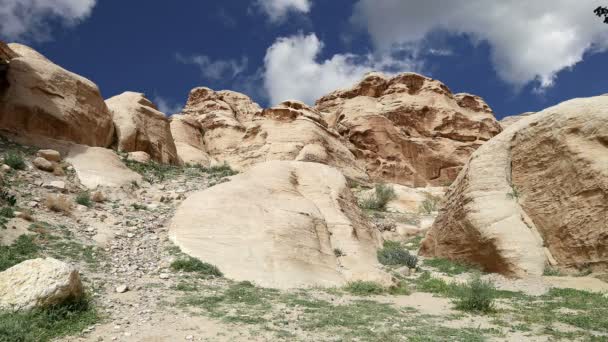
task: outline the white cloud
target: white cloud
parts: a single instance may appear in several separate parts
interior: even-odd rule
[[[311,104],[321,96],[340,88],[349,87],[358,82],[367,73],[373,71],[384,71],[388,73],[399,71],[411,71],[419,69],[419,66],[406,56],[399,59],[386,55],[380,57],[369,55],[361,56],[350,54],[337,54],[326,60],[317,61],[324,45],[315,34],[305,35],[299,34],[294,36],[280,38],[267,50],[265,58],[264,85],[272,105],[290,99],[295,99]]]
[[[196,65],[200,70],[203,77],[210,80],[234,79],[238,75],[245,71],[248,65],[248,60],[245,56],[239,61],[231,59],[232,60],[213,60],[207,56],[203,55],[189,56],[184,56],[179,53],[175,55],[177,60],[182,63]]]
[[[170,116],[176,113],[180,113],[182,111],[183,107],[183,106],[177,104],[173,104],[168,100],[166,98],[162,97],[159,95],[155,95],[152,101],[156,104],[158,110],[165,114],[165,115]]]
[[[269,18],[273,22],[280,22],[284,20],[290,12],[296,12],[307,13],[310,11],[312,4],[312,0],[256,0],[257,5]]]
[[[541,88],[552,86],[557,73],[562,70],[573,66],[582,60],[586,52],[600,51],[608,49],[608,28],[594,17],[592,11],[603,2],[599,0],[584,2],[576,0],[505,0],[499,1],[477,0],[359,0],[355,7],[353,21],[367,29],[377,50],[388,51],[402,48],[404,44],[421,44],[430,33],[440,30],[455,34],[467,34],[474,42],[485,41],[491,48],[491,57],[498,75],[508,83],[520,87],[532,81],[538,81]]]
[[[48,38],[50,34],[48,22],[56,20],[65,25],[73,25],[88,17],[96,3],[96,0],[0,0],[0,35],[9,40],[26,39],[43,40]]]

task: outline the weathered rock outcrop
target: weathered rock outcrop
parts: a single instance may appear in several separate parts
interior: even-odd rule
[[[422,244],[421,255],[440,256],[476,264],[489,271],[518,276],[542,274],[547,256],[552,256],[561,266],[604,270],[608,269],[608,95],[590,98],[574,99],[521,119],[484,145],[473,154],[468,164],[448,192],[444,207]]]
[[[141,93],[129,92],[124,92],[105,101],[112,115],[117,137],[117,147],[120,152],[135,152],[140,151],[148,153],[152,159],[158,162],[168,164],[177,164],[179,161],[177,154],[176,147],[172,136],[168,119],[162,112],[158,111],[157,107]]]
[[[117,154],[113,151],[108,149],[97,147],[91,147],[80,145],[72,145],[65,160],[72,165],[82,185],[90,189],[95,189],[98,187],[118,187],[143,180],[141,176],[125,166]]]
[[[350,179],[367,180],[367,176],[362,166],[357,163],[353,154],[348,148],[349,144],[335,130],[330,129],[320,113],[300,102],[294,101],[287,101],[275,107],[263,110],[244,95],[228,91],[214,92],[207,88],[197,88],[192,91],[182,115],[175,119],[174,130],[181,129],[190,132],[180,134],[182,145],[180,158],[191,159],[190,155],[198,156],[204,160],[205,156],[197,151],[206,151],[209,156],[219,162],[226,162],[238,169],[246,169],[258,163],[271,160],[293,160],[318,162],[338,168]],[[195,136],[197,131],[203,132],[202,141],[198,141]]]
[[[63,303],[67,300],[80,298],[83,294],[83,288],[78,271],[74,267],[55,259],[48,258],[27,260],[0,273],[0,310],[16,311],[35,309]]]
[[[500,122],[500,124],[503,129],[503,130],[507,128],[518,121],[528,116],[535,114],[534,112],[526,112],[518,115],[508,116],[503,118]]]
[[[352,89],[337,91],[319,99],[316,104],[316,109],[326,113],[330,127],[334,128],[355,146],[357,158],[365,162],[369,176],[375,181],[401,184],[409,186],[444,185],[454,180],[472,152],[485,142],[500,132],[501,128],[488,105],[479,97],[467,94],[454,94],[441,82],[417,74],[407,73],[390,78],[377,73],[371,73]]]
[[[181,161],[186,164],[197,164],[206,167],[211,165],[213,160],[206,151],[203,135],[200,123],[196,121],[194,117],[187,115],[178,115],[176,114],[171,117],[170,127],[178,155]]]
[[[9,86],[0,95],[0,128],[11,132],[36,135],[74,142],[91,146],[109,146],[112,141],[114,129],[111,116],[96,85],[83,77],[70,72],[54,64],[42,55],[27,47],[17,44],[7,44],[16,56],[10,60],[7,76]]]
[[[390,277],[379,269],[376,257],[376,249],[380,242],[376,231],[370,226],[357,205],[344,177],[339,171],[321,164],[305,162],[273,161],[256,165],[248,171],[235,177],[230,181],[194,194],[187,198],[178,209],[170,225],[169,236],[185,253],[216,265],[230,278],[253,281],[264,286],[283,288],[318,285],[325,286],[337,286],[353,280],[374,280],[388,285]],[[341,257],[335,256],[334,249],[339,249],[346,255]]]

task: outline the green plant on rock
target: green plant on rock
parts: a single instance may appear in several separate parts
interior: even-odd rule
[[[433,194],[426,193],[425,196],[426,197],[424,201],[420,204],[419,208],[419,212],[423,214],[429,215],[430,214],[437,211],[440,201],[440,197],[432,195]]]
[[[76,198],[76,203],[84,206],[89,207],[92,205],[91,196],[90,192],[87,191],[79,193]]]
[[[387,203],[396,198],[396,194],[393,187],[388,185],[382,184],[376,185],[374,193],[369,196],[365,198],[360,202],[360,206],[365,209],[374,210],[385,210]]]
[[[22,154],[16,151],[9,151],[5,153],[4,158],[4,163],[14,169],[19,170],[25,170],[26,166],[24,158]]]
[[[515,199],[515,200],[519,199],[520,195],[520,194],[516,186],[515,185],[511,185],[512,190],[511,191],[510,193],[507,193],[507,197],[511,199]]]
[[[378,250],[377,257],[379,262],[384,265],[397,266],[397,265],[406,266],[410,268],[416,268],[418,260],[417,256],[411,254],[408,250],[403,247],[401,243],[393,241],[385,241],[382,249]]]
[[[336,247],[333,251],[335,256],[337,257],[341,257],[346,255],[345,254],[341,249],[337,248]]]

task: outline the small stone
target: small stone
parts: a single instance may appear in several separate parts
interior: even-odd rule
[[[192,335],[188,335],[184,338],[188,341],[190,341],[194,339],[194,336]]]
[[[27,203],[28,206],[32,208],[33,208],[37,207],[39,203],[35,201],[31,201]]]
[[[395,271],[399,274],[403,276],[409,276],[411,275],[411,271],[409,267],[405,266],[399,268]]]
[[[161,273],[159,277],[161,278],[159,279],[169,279],[170,277],[170,275],[165,273]]]
[[[121,285],[120,285],[115,288],[116,292],[119,293],[124,293],[128,291],[129,289],[128,285],[123,285],[125,284]]]
[[[45,188],[55,189],[63,191],[67,188],[66,187],[65,182],[61,181],[52,181],[48,183],[43,184]]]
[[[41,157],[37,157],[32,162],[35,167],[39,169],[44,171],[51,172],[54,170],[55,164],[52,162],[48,160]]]
[[[1,170],[4,172],[10,171],[11,169],[11,167],[5,164],[4,164],[1,166]]]
[[[48,161],[55,162],[60,162],[61,160],[61,155],[58,151],[50,149],[42,149],[44,150],[40,150],[37,152],[37,156],[43,158]]]

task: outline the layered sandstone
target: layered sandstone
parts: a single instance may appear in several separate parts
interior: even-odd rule
[[[356,157],[365,162],[368,174],[374,181],[396,183],[410,186],[445,185],[453,181],[473,151],[502,130],[491,110],[480,97],[468,94],[454,94],[441,82],[417,74],[407,73],[390,78],[378,73],[370,73],[353,88],[334,92],[317,100],[316,109],[325,113],[330,127],[335,129],[356,147]]]
[[[447,194],[445,205],[422,244],[421,254],[428,256],[439,256],[463,261],[481,266],[484,270],[516,276],[541,275],[547,260],[555,260],[559,266],[578,268],[590,267],[595,270],[606,270],[608,266],[608,95],[590,98],[574,99],[520,119],[475,152],[467,165]]]
[[[63,69],[30,48],[17,44],[7,44],[13,52],[6,77],[9,86],[0,93],[0,129],[19,134],[35,135],[69,141],[90,146],[109,146],[112,142],[114,130],[111,116],[96,85],[87,79]],[[4,45],[2,51],[7,50]]]

